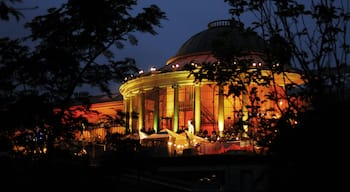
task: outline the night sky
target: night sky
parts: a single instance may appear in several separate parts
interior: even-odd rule
[[[159,67],[164,65],[168,59],[175,55],[175,54],[182,44],[193,35],[207,28],[207,24],[212,21],[219,19],[229,19],[230,17],[228,4],[221,0],[178,0],[174,1],[166,0],[140,0],[138,6],[143,7],[152,4],[157,4],[166,14],[169,20],[162,20],[162,28],[156,28],[158,35],[154,36],[147,34],[136,34],[136,37],[140,40],[138,46],[129,46],[116,54],[121,57],[130,57],[135,58],[138,66],[146,71],[152,66]],[[0,32],[0,36],[24,36],[26,33],[22,26],[26,19],[28,22],[33,17],[45,13],[47,8],[50,7],[60,5],[60,2],[65,2],[62,0],[24,0],[23,3],[16,4],[15,7],[27,9],[22,11],[25,15],[25,19],[17,23],[14,18],[9,22],[0,21],[1,28]],[[38,9],[28,9],[34,7],[38,5]]]
[[[140,0],[138,6],[139,7],[144,7],[153,4],[158,5],[166,14],[169,20],[162,20],[162,28],[156,28],[158,35],[154,36],[147,34],[136,34],[136,38],[140,41],[137,46],[128,46],[121,50],[115,51],[118,58],[130,57],[136,59],[137,66],[147,72],[152,66],[159,67],[165,65],[166,61],[176,54],[177,51],[185,41],[195,34],[207,29],[207,24],[212,21],[223,19],[230,19],[229,9],[230,9],[229,5],[222,0],[152,0]],[[8,22],[0,21],[0,37],[6,36],[17,37],[23,36],[27,33],[23,28],[23,24],[25,21],[29,21],[34,17],[45,13],[47,8],[60,5],[63,0],[24,0],[23,3],[16,4],[15,7],[26,9],[22,11],[25,15],[25,18],[18,22],[13,18]],[[28,9],[34,7],[38,5],[38,9]],[[136,6],[134,10],[138,10]]]
[[[152,3],[157,4],[166,14],[169,19],[162,22],[162,28],[157,29],[158,35],[154,36],[148,35],[142,35],[138,36],[139,40],[139,46],[130,48],[125,50],[125,54],[129,56],[135,55],[134,57],[140,67],[147,71],[153,66],[159,67],[165,65],[166,61],[176,54],[177,51],[185,41],[195,34],[207,29],[207,24],[212,21],[220,19],[227,19],[231,18],[228,4],[221,0],[171,0],[141,0],[140,3],[147,2],[148,4]]]

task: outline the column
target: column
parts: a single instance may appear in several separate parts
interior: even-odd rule
[[[160,129],[159,124],[159,87],[155,87],[154,90],[154,109],[153,124],[153,128],[156,133],[158,133]]]
[[[139,115],[138,120],[139,123],[137,124],[139,125],[138,130],[139,131],[143,128],[145,128],[145,120],[144,122],[145,118],[145,93],[142,91],[140,91],[140,93],[138,97],[138,104],[139,106],[138,111]]]
[[[196,83],[195,86],[195,99],[194,104],[195,102],[194,112],[195,128],[195,133],[198,133],[200,131],[201,119],[201,90],[200,83]]]
[[[130,110],[130,99],[129,97],[125,97],[124,99],[124,103],[125,119],[125,123],[126,121],[125,126],[126,132],[131,132],[130,127],[131,127],[130,124],[131,115]]]
[[[179,89],[178,91],[179,87],[177,84],[175,84],[172,86],[174,90],[174,108],[173,125],[173,131],[176,132],[178,131],[179,127]]]

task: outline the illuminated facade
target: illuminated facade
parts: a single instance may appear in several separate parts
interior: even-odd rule
[[[231,36],[228,40],[241,50],[250,51],[254,67],[259,67],[265,63],[258,57],[262,51],[264,42],[257,36],[242,36],[236,24],[228,20],[220,20],[209,23],[208,29],[196,34],[189,39],[181,46],[176,55],[168,60],[165,66],[159,69],[154,69],[147,73],[142,73],[138,76],[128,80],[120,86],[120,92],[123,96],[124,110],[126,113],[138,115],[131,115],[127,120],[127,128],[132,132],[137,132],[141,130],[158,132],[164,128],[177,132],[183,130],[187,130],[193,126],[193,130],[195,134],[205,131],[210,134],[215,132],[222,133],[227,129],[234,127],[240,117],[246,118],[249,111],[246,107],[248,101],[249,93],[238,97],[227,97],[223,95],[227,91],[228,87],[224,86],[217,86],[217,83],[208,81],[196,82],[193,76],[189,76],[189,71],[184,69],[184,65],[191,64],[195,65],[202,63],[212,64],[218,62],[211,51],[212,42],[219,36]],[[276,75],[274,78],[278,85],[270,88],[262,87],[257,87],[257,92],[258,96],[263,97],[273,90],[279,94],[284,94],[285,76],[280,76]],[[282,99],[278,102],[267,102],[261,103],[259,111],[268,117],[273,118],[279,118],[279,112],[268,110],[277,106],[282,109],[286,103]],[[288,80],[299,84],[302,83],[299,73],[293,72],[287,72]],[[269,70],[265,70],[264,75],[272,75]]]
[[[125,128],[121,125],[116,123],[115,119],[117,118],[119,111],[123,111],[124,109],[122,98],[120,95],[114,95],[112,99],[106,96],[101,96],[89,97],[91,104],[88,110],[82,105],[75,105],[71,106],[69,111],[74,118],[82,117],[86,118],[87,122],[81,124],[81,129],[75,131],[75,135],[76,139],[81,140],[92,141],[98,138],[103,141],[104,141],[108,132],[112,133],[116,133],[125,134]],[[60,111],[57,108],[56,113]]]

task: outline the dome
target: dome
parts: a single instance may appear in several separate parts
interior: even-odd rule
[[[262,52],[265,44],[263,39],[258,36],[255,32],[249,32],[243,28],[243,24],[236,21],[230,20],[218,20],[212,22],[208,24],[208,28],[205,30],[196,34],[187,40],[180,48],[177,52],[176,55],[168,60],[167,64],[171,63],[179,58],[182,58],[188,56],[198,55],[206,53],[207,54],[213,50],[215,43],[221,42],[225,42],[225,47],[229,47],[233,49],[241,51],[245,51]]]

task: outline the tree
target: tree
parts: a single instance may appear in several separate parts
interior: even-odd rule
[[[346,118],[349,114],[349,52],[349,21],[350,17],[349,2],[340,0],[309,1],[287,0],[282,1],[278,0],[225,0],[231,7],[230,12],[234,21],[242,21],[247,15],[252,19],[249,29],[258,33],[268,44],[263,54],[268,56],[265,60],[273,73],[283,74],[283,69],[288,65],[299,70],[305,83],[301,86],[292,83],[285,88],[286,96],[295,95],[287,98],[298,98],[311,104],[309,108],[296,108],[292,99],[288,99],[288,107],[277,123],[280,133],[275,145],[278,149],[279,154],[287,156],[288,161],[301,162],[300,164],[303,175],[297,175],[299,181],[304,182],[303,188],[311,186],[313,190],[323,184],[331,184],[332,189],[338,185],[329,177],[332,173],[323,174],[317,171],[317,167],[311,166],[316,162],[322,166],[323,172],[330,170],[335,170],[339,167],[326,161],[336,149],[326,143],[333,143],[341,149],[346,145],[341,130],[347,122]],[[236,85],[240,81],[231,80],[231,76],[238,77],[232,72],[227,73],[227,66],[232,66],[232,56],[226,58],[227,64],[218,65],[216,77],[228,77],[229,82]],[[289,122],[291,116],[296,116],[298,120],[298,126],[292,126]],[[246,91],[243,86],[231,90]],[[308,178],[312,177],[318,183],[312,183]],[[297,88],[298,92],[290,92],[293,87]],[[307,171],[301,166],[308,163]],[[271,68],[279,63],[279,68]],[[272,101],[276,101],[275,97],[271,97]],[[340,163],[337,165],[346,165]],[[300,186],[294,183],[295,186]]]
[[[281,85],[285,86],[287,91],[297,86],[299,82],[295,82],[289,79],[288,74],[290,67],[288,62],[286,62],[290,54],[287,49],[282,49],[259,36],[258,33],[249,28],[245,28],[242,22],[233,19],[225,22],[230,22],[231,29],[217,37],[212,42],[212,53],[218,61],[211,63],[205,63],[194,65],[192,63],[186,66],[190,71],[190,75],[194,76],[196,81],[209,80],[217,83],[218,86],[225,87],[223,94],[227,97],[234,97],[242,102],[242,107],[239,111],[240,122],[235,123],[235,132],[239,132],[243,137],[252,139],[258,145],[265,148],[270,146],[273,140],[278,136],[276,124],[277,119],[284,120],[281,118],[275,118],[271,115],[266,115],[274,113],[276,117],[280,114],[290,114],[288,121],[294,122],[296,118],[294,111],[278,104],[281,101],[288,100],[290,105],[301,109],[302,105],[297,105],[297,98],[281,90]],[[277,56],[283,55],[285,58],[273,58],[274,54],[272,53],[275,49],[281,52]],[[267,102],[276,103],[269,105],[260,106]]]
[[[143,9],[140,13],[132,15],[132,7],[135,6],[137,1],[132,0],[124,1],[93,1],[71,0],[64,4],[59,8],[50,8],[47,15],[39,16],[34,19],[26,25],[32,32],[29,37],[33,42],[37,42],[37,45],[29,63],[30,69],[27,73],[30,77],[29,83],[36,86],[41,92],[45,92],[51,95],[57,104],[61,104],[62,112],[70,106],[69,102],[76,88],[85,84],[95,87],[99,87],[103,91],[110,95],[109,86],[111,82],[119,82],[138,71],[134,60],[130,58],[120,61],[115,58],[115,48],[121,49],[127,41],[136,46],[137,40],[133,33],[137,31],[156,35],[155,27],[160,27],[160,20],[166,18],[164,13],[155,4]]]
[[[39,41],[33,56],[32,66],[35,70],[34,73],[40,72],[40,78],[36,77],[40,82],[36,81],[33,83],[43,85],[49,84],[52,89],[49,91],[57,91],[56,95],[60,95],[62,99],[70,97],[77,86],[84,84],[98,87],[103,91],[109,93],[108,84],[111,80],[116,81],[120,81],[137,70],[133,59],[127,58],[123,61],[116,61],[114,57],[116,51],[110,48],[123,48],[125,42],[129,41],[133,45],[137,45],[137,40],[132,33],[138,31],[148,33],[155,35],[157,34],[153,27],[160,26],[160,19],[165,18],[164,13],[160,11],[158,7],[154,5],[144,9],[143,12],[134,16],[130,13],[132,6],[136,5],[136,1],[125,1],[121,3],[118,1],[89,1],[89,2],[74,0],[67,3],[58,9],[49,9],[48,15],[35,17],[27,26],[32,32],[30,38],[34,41]],[[54,82],[59,83],[61,85],[54,84]],[[48,81],[52,83],[44,83]]]
[[[274,57],[279,60],[286,60],[278,57],[286,57],[288,62],[293,66],[302,70],[308,86],[310,94],[314,96],[328,94],[336,94],[339,102],[343,102],[345,99],[344,91],[346,80],[345,72],[349,58],[349,44],[348,31],[350,11],[347,1],[314,1],[307,3],[293,0],[289,1],[276,1],[272,0],[260,1],[235,1],[225,0],[232,6],[231,13],[235,19],[240,19],[241,14],[254,12],[257,16],[257,20],[252,22],[252,28],[261,32],[263,37],[270,41],[272,46],[278,44],[271,52]],[[316,97],[314,102],[319,102]]]
[[[15,20],[19,20],[23,15],[20,11],[20,10],[12,6],[17,2],[20,3],[23,1],[21,0],[8,0],[8,3],[4,0],[0,2],[0,20],[10,21],[10,16],[13,16],[17,19]],[[10,5],[11,4],[13,5]]]
[[[247,88],[252,84],[264,86],[276,86],[275,74],[286,80],[284,94],[277,94],[277,90],[272,92],[265,98],[257,98],[251,99],[247,106],[252,111],[258,106],[251,101],[263,101],[267,99],[276,103],[282,98],[288,101],[287,108],[279,108],[282,115],[278,122],[273,122],[277,127],[280,133],[277,138],[277,146],[280,152],[295,151],[298,143],[293,142],[297,134],[299,140],[309,144],[306,148],[316,150],[313,146],[323,142],[319,139],[327,138],[328,133],[338,134],[330,128],[345,125],[345,117],[349,112],[348,88],[349,76],[349,32],[348,28],[350,15],[349,2],[345,1],[314,1],[308,2],[292,0],[287,1],[269,0],[256,1],[234,0],[225,0],[231,7],[232,23],[237,23],[237,27],[241,28],[241,36],[254,33],[258,34],[263,41],[261,52],[255,59],[263,61],[264,67],[251,67],[252,62],[258,64],[256,60],[247,57],[250,53],[240,48],[230,46],[229,42],[230,36],[217,39],[213,44],[213,52],[219,62],[209,65],[202,65],[198,68],[194,67],[190,68],[192,74],[197,80],[208,79],[218,83],[218,85],[229,85],[229,90],[226,95],[235,97],[254,91]],[[304,83],[300,84],[288,80],[287,72],[292,69],[298,71],[302,76]],[[243,29],[242,22],[246,16],[253,19],[248,27]],[[310,106],[298,106],[299,101],[306,101]],[[252,112],[247,121],[256,118]],[[265,120],[261,118],[265,122],[260,122],[259,126],[266,125]],[[307,142],[313,138],[314,142]],[[269,75],[264,74],[267,70]]]
[[[312,109],[298,115],[304,120],[299,122],[303,124],[303,133],[309,136],[308,139],[312,136],[318,138],[327,137],[327,133],[334,132],[329,127],[339,126],[345,122],[345,117],[349,112],[348,88],[349,76],[349,47],[350,43],[349,38],[349,25],[350,13],[348,1],[320,1],[302,2],[294,0],[286,1],[277,1],[273,0],[259,1],[237,1],[225,0],[233,7],[230,11],[233,17],[238,20],[246,14],[251,14],[257,16],[255,20],[251,22],[252,29],[259,32],[272,45],[278,45],[267,51],[272,56],[270,61],[284,61],[302,72],[305,83],[300,89],[301,90],[298,94],[303,100],[307,100],[311,102]],[[317,126],[317,131],[311,128]]]
[[[10,46],[9,41],[4,42],[1,71],[5,76],[0,77],[6,79],[6,86],[16,93],[24,91],[37,94],[37,96],[44,96],[52,105],[51,111],[55,108],[60,111],[55,118],[51,118],[50,124],[54,127],[54,136],[60,136],[64,131],[62,124],[63,118],[69,117],[69,107],[72,103],[72,98],[76,89],[81,86],[86,85],[97,87],[111,97],[110,83],[119,82],[139,71],[133,58],[126,58],[122,60],[116,58],[115,53],[127,43],[137,46],[137,39],[134,35],[135,31],[157,35],[155,28],[161,26],[160,21],[166,18],[165,14],[155,4],[138,11],[132,9],[138,4],[135,0],[118,1],[102,0],[89,1],[77,0],[69,0],[58,8],[50,8],[45,15],[38,16],[25,25],[32,33],[27,37],[23,38],[24,42],[34,44],[34,48],[22,53],[23,57],[16,57],[16,52],[11,52],[11,61],[5,58],[4,54],[9,51]],[[23,48],[14,48],[19,51]],[[11,98],[16,102],[15,96]]]

